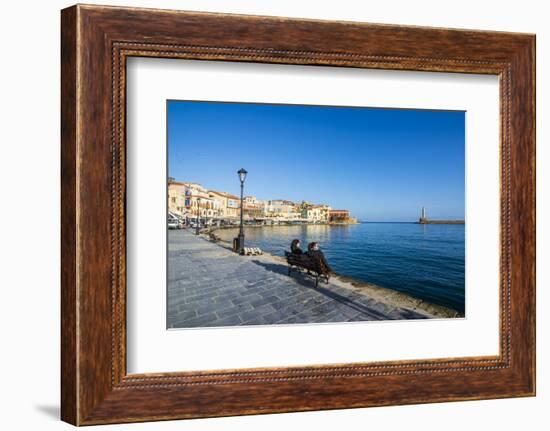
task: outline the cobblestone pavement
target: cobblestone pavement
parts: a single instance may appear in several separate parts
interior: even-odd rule
[[[417,312],[402,308],[391,308],[356,291],[320,281],[317,289],[313,279],[305,274],[293,272],[290,277],[285,263],[270,255],[254,256],[240,256],[221,246],[185,230],[170,230],[168,236],[168,328],[210,327],[248,325],[359,321],[397,319],[415,319],[427,317]]]

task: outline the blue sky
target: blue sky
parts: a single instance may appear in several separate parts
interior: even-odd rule
[[[285,199],[329,204],[334,208],[348,209],[362,221],[413,221],[418,218],[421,206],[426,206],[429,218],[464,218],[465,156],[465,113],[461,111],[443,111],[233,103],[167,101],[169,175],[179,181],[199,182],[207,188],[239,194],[239,183],[236,172],[242,166],[249,172],[245,185],[245,195],[253,195],[261,199]]]

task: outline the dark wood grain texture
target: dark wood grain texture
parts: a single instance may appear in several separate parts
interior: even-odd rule
[[[61,251],[62,258],[61,275],[61,312],[62,316],[61,335],[61,415],[63,419],[74,424],[78,422],[77,407],[78,403],[77,388],[77,302],[76,293],[77,289],[76,276],[76,215],[77,211],[76,196],[76,126],[77,122],[76,113],[76,64],[77,60],[76,43],[76,8],[67,9],[62,15],[61,36],[61,138],[62,142],[61,151]]]
[[[535,75],[535,39],[533,35],[274,18],[93,6],[75,6],[62,11],[62,104],[62,241],[62,419],[75,425],[372,406],[535,395]],[[389,69],[493,74],[500,76],[501,134],[501,208],[500,355],[493,357],[442,358],[430,360],[280,368],[126,375],[125,325],[126,288],[125,233],[125,141],[126,58],[136,56]]]

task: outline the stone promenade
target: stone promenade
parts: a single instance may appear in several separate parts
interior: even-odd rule
[[[267,254],[260,256],[239,256],[228,249],[185,230],[170,230],[168,234],[168,328],[218,327],[223,326],[357,321],[425,318],[430,316],[408,308],[389,306],[368,296],[358,288],[342,287],[345,283],[336,279],[328,284],[320,281],[317,289],[312,277],[293,271],[289,277],[287,267],[283,260]]]

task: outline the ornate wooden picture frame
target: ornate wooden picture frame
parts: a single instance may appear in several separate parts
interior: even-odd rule
[[[61,419],[79,425],[329,409],[525,396],[535,395],[535,35],[337,22],[79,5],[62,10],[61,46],[62,194],[62,349]],[[500,239],[500,354],[496,356],[276,368],[146,374],[126,374],[126,272],[125,247],[126,137],[125,132],[126,60],[133,56],[186,59],[333,66],[376,69],[453,72],[497,75],[500,79],[501,218]]]

